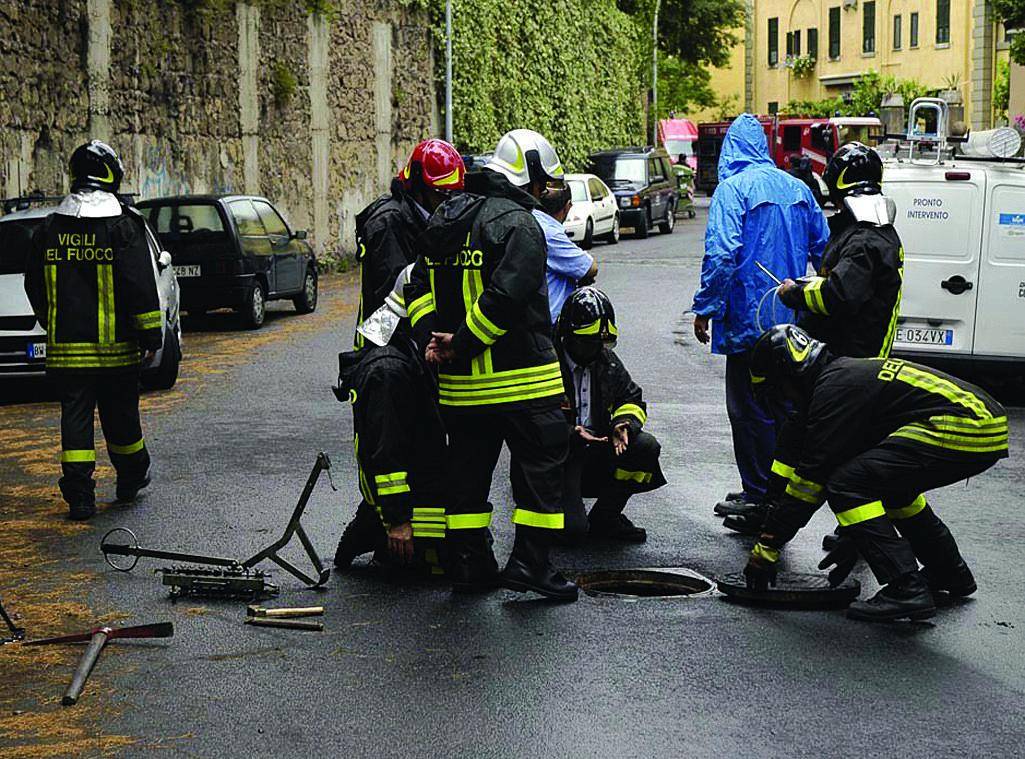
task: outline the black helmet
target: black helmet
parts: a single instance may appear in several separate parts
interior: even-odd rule
[[[761,336],[751,351],[750,364],[751,380],[757,390],[763,385],[785,389],[788,381],[801,379],[812,373],[820,358],[825,355],[825,344],[812,338],[806,331],[792,324],[783,324],[772,327]]]
[[[881,159],[876,151],[859,142],[852,142],[844,145],[833,155],[822,176],[829,192],[829,196],[838,209],[843,208],[842,201],[848,195],[881,194],[883,167]]]
[[[71,182],[71,190],[94,189],[114,193],[118,192],[124,173],[123,164],[115,151],[107,144],[98,140],[94,140],[80,146],[73,152],[69,162]]]
[[[603,346],[614,346],[618,336],[613,305],[607,295],[596,287],[587,286],[574,291],[565,301],[557,321],[556,332],[570,358],[579,365],[588,365],[597,358]]]

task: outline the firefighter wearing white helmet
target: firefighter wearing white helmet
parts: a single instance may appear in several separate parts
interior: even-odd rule
[[[536,197],[541,197],[544,188],[551,183],[562,184],[565,172],[558,155],[553,146],[540,134],[530,129],[517,129],[506,133],[499,141],[493,156],[487,163],[485,168],[501,173],[516,187],[524,188]],[[539,191],[535,192],[535,185]]]

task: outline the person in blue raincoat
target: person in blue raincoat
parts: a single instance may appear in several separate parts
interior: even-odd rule
[[[743,487],[742,493],[732,493],[715,508],[718,514],[743,513],[762,503],[774,452],[777,420],[757,403],[752,392],[748,368],[748,352],[764,330],[792,318],[792,314],[769,296],[763,304],[763,295],[776,285],[755,263],[759,262],[780,280],[805,276],[810,261],[817,271],[829,234],[826,219],[806,184],[777,168],[770,157],[763,125],[751,114],[743,114],[732,123],[724,139],[718,165],[719,183],[710,205],[700,286],[693,303],[695,337],[702,343],[709,343],[709,322],[715,322],[711,330],[712,353],[726,355],[726,388],[727,410],[732,430],[735,456]]]

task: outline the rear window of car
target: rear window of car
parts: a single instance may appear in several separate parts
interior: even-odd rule
[[[613,179],[616,180],[634,182],[644,184],[647,180],[645,165],[645,159],[641,158],[620,158],[616,160]]]
[[[32,235],[42,222],[41,218],[11,220],[6,222],[0,221],[0,274],[20,274],[25,272]]]
[[[204,233],[224,233],[224,226],[216,205],[210,204],[169,204],[148,206],[139,209],[159,236],[167,236],[173,239],[183,238]]]
[[[571,191],[571,199],[575,202],[586,202],[588,198],[584,182],[571,180],[567,183]]]

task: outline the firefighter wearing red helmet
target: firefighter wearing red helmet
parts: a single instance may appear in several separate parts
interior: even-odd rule
[[[356,218],[357,259],[360,266],[361,294],[356,326],[383,305],[400,271],[415,260],[414,241],[424,229],[431,214],[452,192],[464,190],[465,169],[461,156],[453,146],[441,139],[430,139],[417,144],[405,165],[392,182],[389,193],[377,199],[361,211]],[[353,346],[358,349],[363,346],[363,338],[357,331]]]

